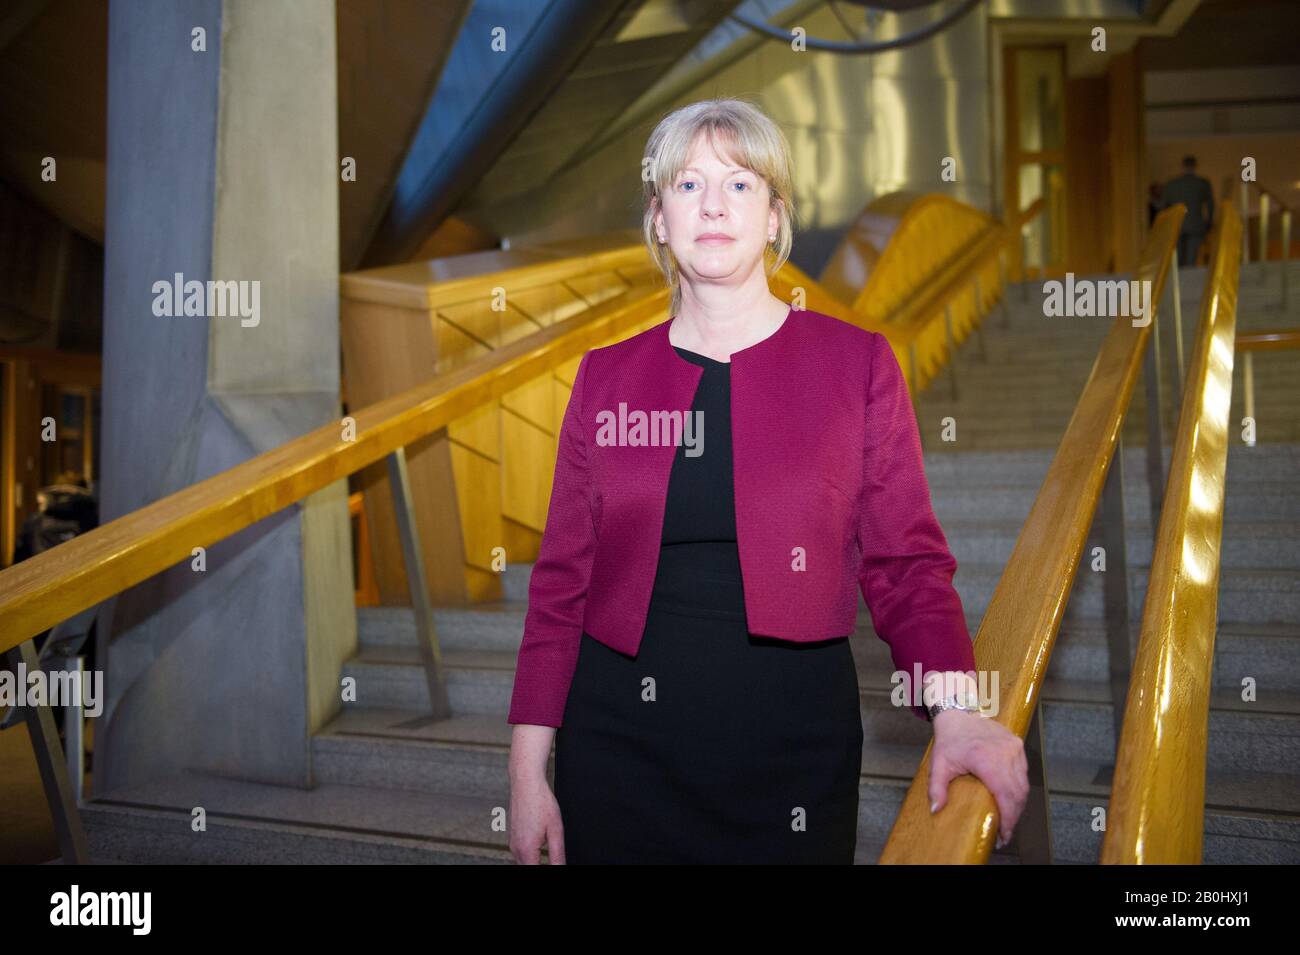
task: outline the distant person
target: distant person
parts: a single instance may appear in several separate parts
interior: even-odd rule
[[[14,564],[49,549],[98,525],[98,506],[95,497],[87,487],[85,480],[74,472],[64,472],[55,479],[55,483],[37,491],[37,510],[25,520],[15,545]]]
[[[1209,181],[1195,173],[1197,162],[1195,156],[1187,155],[1182,162],[1184,171],[1182,175],[1171,180],[1162,189],[1162,199],[1165,207],[1181,202],[1188,209],[1180,230],[1177,247],[1179,267],[1196,264],[1198,253],[1205,236],[1213,225],[1214,206],[1213,191]]]

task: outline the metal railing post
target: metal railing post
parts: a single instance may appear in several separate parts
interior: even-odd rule
[[[1255,418],[1255,401],[1253,367],[1253,354],[1252,350],[1246,350],[1244,354],[1243,371],[1243,386],[1245,406],[1245,414],[1253,423],[1253,432],[1257,438],[1258,430],[1258,422]],[[1255,440],[1246,441],[1248,446],[1254,446]]]
[[[1115,746],[1118,750],[1123,723],[1124,707],[1131,677],[1132,647],[1129,625],[1129,604],[1126,537],[1123,492],[1123,446],[1121,441],[1114,451],[1104,484],[1101,508],[1101,526],[1105,560],[1104,591],[1104,614],[1108,656],[1108,675],[1111,698]],[[1158,514],[1153,520],[1153,529],[1158,521]]]
[[[1284,209],[1281,214],[1282,245],[1280,265],[1281,273],[1281,308],[1286,310],[1288,302],[1289,268],[1289,254],[1291,239],[1291,209]]]
[[[1161,384],[1159,314],[1158,309],[1149,329],[1150,339],[1144,355],[1144,369],[1147,425],[1147,466],[1153,536],[1158,524],[1164,489],[1163,464],[1163,401]]]
[[[1029,299],[1028,278],[1027,274],[1028,270],[1027,262],[1028,256],[1028,236],[1024,233],[1028,226],[1023,226],[1022,231],[1021,254],[1021,295],[1022,303],[1028,303]]]
[[[1005,250],[999,250],[998,255],[999,276],[1001,285],[1001,292],[999,299],[1003,322],[1003,328],[1009,328],[1011,324],[1010,311],[1007,299],[1010,293],[1007,277],[1006,254]]]
[[[1249,263],[1249,236],[1248,221],[1249,205],[1248,184],[1244,179],[1240,185],[1240,198],[1242,229],[1242,250],[1241,261],[1243,265]]]
[[[1185,375],[1184,354],[1184,340],[1182,319],[1180,277],[1177,255],[1170,256],[1170,273],[1169,278],[1172,291],[1172,299],[1173,319],[1175,338],[1177,377],[1173,383],[1173,394],[1178,396],[1182,395],[1182,384]]]
[[[432,718],[437,721],[450,716],[449,700],[443,672],[440,649],[434,625],[432,602],[429,595],[422,556],[419,545],[418,531],[404,448],[399,447],[387,456],[388,473],[416,627],[416,638],[423,664],[429,694]]]
[[[1268,258],[1268,249],[1267,245],[1270,203],[1269,194],[1261,192],[1260,197],[1260,205],[1258,229],[1258,261],[1263,264]],[[1260,283],[1267,283],[1267,268],[1260,268]]]
[[[80,805],[84,797],[85,771],[85,747],[84,732],[85,722],[83,697],[79,697],[65,705],[64,720],[64,744],[67,769],[74,800]],[[83,655],[64,657],[65,665],[61,668],[73,675],[73,685],[80,686],[86,677]]]
[[[946,346],[948,362],[950,389],[950,397],[955,402],[958,398],[958,390],[955,366],[956,362],[956,349],[951,317],[951,302],[944,305]]]
[[[974,295],[976,320],[975,324],[979,347],[981,360],[987,364],[988,358],[983,329],[982,292],[980,278],[977,273],[974,278]]]
[[[1046,865],[1052,862],[1052,843],[1050,821],[1050,794],[1046,772],[1042,703],[1038,703],[1024,740],[1030,790],[1012,841],[1022,864]]]
[[[923,423],[921,388],[915,341],[913,340],[908,347],[908,357],[910,373],[910,386],[914,412],[917,419],[918,434],[922,450],[926,448],[926,430]]]
[[[67,761],[62,750],[52,708],[48,705],[20,706],[18,715],[25,720],[63,859],[66,864],[85,864],[89,862],[87,839],[81,820],[76,796],[69,778]],[[0,668],[17,674],[20,664],[29,675],[43,669],[33,640],[29,638],[0,657]]]

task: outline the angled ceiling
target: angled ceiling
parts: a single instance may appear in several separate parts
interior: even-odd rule
[[[1147,38],[1143,46],[1143,70],[1191,70],[1300,64],[1300,4],[1293,0],[1204,0],[1175,36]]]
[[[650,86],[701,41],[740,0],[551,0],[544,9],[516,25],[512,57],[502,63],[474,25],[474,10],[464,36],[465,70],[491,76],[491,84],[458,108],[465,111],[452,124],[434,108],[424,122],[439,135],[416,136],[431,145],[414,153],[399,178],[397,191],[366,255],[366,265],[380,265],[410,260],[425,239],[452,213],[465,206],[502,203],[538,188],[611,124]],[[458,104],[448,101],[443,108],[456,109]]]
[[[107,0],[3,0],[0,11],[0,176],[76,231],[102,245],[104,232],[107,89]],[[386,206],[395,179],[472,0],[337,0],[339,155],[356,159],[357,180],[339,184],[341,266],[347,270],[359,259]],[[47,155],[57,159],[57,186],[41,180],[41,159]]]
[[[0,175],[73,229],[102,245],[104,231],[105,165],[106,145],[107,3],[102,0],[15,0],[0,7]],[[43,157],[55,158],[56,181],[42,180]]]
[[[353,270],[361,260],[389,202],[399,171],[474,0],[438,0],[413,4],[405,0],[337,0],[339,156],[356,159],[357,179],[340,183],[340,262],[342,271]]]

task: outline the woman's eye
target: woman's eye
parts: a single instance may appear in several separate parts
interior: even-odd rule
[[[740,187],[741,187],[740,191],[743,191],[748,188],[748,183],[742,181],[735,184]]]
[[[687,180],[680,183],[679,188],[685,189],[685,187],[695,185],[692,181]]]

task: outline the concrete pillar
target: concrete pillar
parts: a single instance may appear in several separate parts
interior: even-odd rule
[[[338,182],[334,4],[317,0],[114,0],[110,7],[103,409],[103,520],[114,519],[340,417],[338,317]],[[344,480],[208,549],[205,573],[184,562],[119,596],[100,650],[108,699],[96,738],[95,794],[190,768],[278,784],[311,785],[309,737],[338,710],[340,666],[357,646]],[[243,311],[234,315],[159,315],[180,273],[182,280],[243,282]]]

